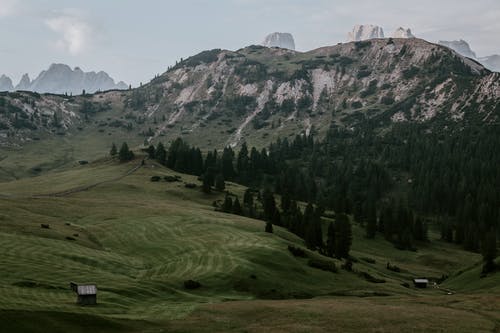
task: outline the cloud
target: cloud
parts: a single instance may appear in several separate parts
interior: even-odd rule
[[[45,23],[51,30],[59,34],[60,38],[55,42],[55,46],[58,48],[68,52],[73,55],[79,55],[89,48],[93,31],[91,26],[83,17],[82,13],[76,10],[67,10],[45,21]]]
[[[19,3],[19,1],[17,0],[0,0],[0,18],[14,15],[17,11]]]

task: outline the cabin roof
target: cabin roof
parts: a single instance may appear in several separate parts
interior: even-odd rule
[[[96,285],[78,285],[76,291],[78,295],[96,295],[97,293],[97,289]]]
[[[416,283],[427,283],[430,281],[427,279],[421,278],[417,278],[413,280],[415,284]]]

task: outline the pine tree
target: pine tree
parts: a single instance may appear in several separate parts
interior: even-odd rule
[[[160,164],[165,165],[166,163],[167,157],[167,153],[162,143],[158,143],[155,153],[155,158]]]
[[[214,182],[214,178],[213,173],[211,169],[208,169],[204,174],[202,177],[202,182],[203,180],[202,187],[202,191],[207,194],[211,192],[211,186],[212,186]]]
[[[134,158],[134,154],[129,148],[126,142],[124,142],[121,147],[120,151],[119,152],[119,160],[122,162],[124,162],[132,160]]]
[[[274,216],[276,210],[276,206],[275,199],[273,194],[269,189],[265,189],[262,195],[262,201],[264,213],[264,217],[267,221],[271,221]]]
[[[155,147],[153,145],[149,145],[147,152],[148,152],[148,157],[151,159],[155,159]]]
[[[116,143],[112,143],[112,148],[111,146],[110,154],[112,157],[116,156],[117,152],[117,148],[115,144]]]
[[[351,224],[347,215],[343,214],[338,214],[335,223],[335,255],[339,258],[348,258],[349,256],[350,249],[352,242],[352,233]]]
[[[497,256],[497,245],[496,230],[492,229],[486,232],[481,243],[481,251],[483,258],[484,263],[483,268],[483,273],[488,273],[493,271],[497,268],[494,261]]]
[[[335,253],[335,239],[336,237],[335,232],[335,228],[333,223],[331,221],[328,228],[327,237],[326,252],[329,257],[333,257]]]
[[[254,203],[252,191],[250,189],[246,189],[244,193],[243,202],[245,206],[249,207],[253,207]]]
[[[243,215],[243,210],[240,203],[239,198],[238,200],[237,196],[233,203],[232,212],[233,214],[238,215]]]
[[[273,233],[273,227],[272,223],[268,221],[267,223],[266,221],[265,232],[269,233]]]
[[[366,237],[370,239],[372,239],[375,237],[377,229],[377,218],[375,206],[371,204],[368,209],[367,214],[368,214],[367,218],[366,231]]]
[[[224,178],[222,174],[218,174],[215,179],[215,188],[216,190],[221,192],[225,190],[225,183]]]
[[[224,212],[231,213],[233,209],[233,203],[231,197],[228,195],[226,195],[225,198],[223,205],[223,208],[222,208]]]

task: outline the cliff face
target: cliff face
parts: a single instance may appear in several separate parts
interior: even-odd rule
[[[350,33],[349,31],[348,37],[349,41],[360,41],[378,38],[384,38],[384,32],[382,28],[378,26],[372,25],[356,25]]]
[[[472,58],[476,59],[476,53],[472,51],[472,50],[467,42],[463,40],[459,40],[455,41],[439,41],[438,43],[449,48],[466,57]]]
[[[295,50],[295,42],[293,36],[289,33],[284,33],[274,32],[276,33],[269,34],[265,39],[262,44],[263,46],[268,47],[277,47],[286,49]]]
[[[8,77],[4,75],[3,75],[1,76],[0,77],[0,91],[12,91],[13,89],[13,87],[12,80]]]
[[[185,60],[167,72],[139,88],[129,91],[104,93],[86,97],[68,97],[32,96],[30,102],[9,95],[3,98],[27,114],[26,122],[35,124],[38,130],[49,129],[58,120],[60,128],[69,133],[76,127],[102,126],[98,131],[105,131],[106,126],[140,135],[146,142],[165,141],[181,136],[201,147],[236,146],[244,140],[260,147],[278,138],[313,132],[322,137],[331,126],[350,128],[370,124],[383,130],[399,122],[425,124],[437,130],[451,126],[466,126],[469,122],[493,123],[500,118],[500,74],[491,73],[478,63],[442,46],[414,38],[410,39],[378,39],[330,46],[303,53],[285,49],[252,46],[236,51],[218,50],[206,51]],[[18,135],[28,136],[31,130],[25,128],[14,131],[14,118],[0,112],[0,121],[5,132],[11,131],[10,141]],[[42,113],[53,115],[43,121]]]

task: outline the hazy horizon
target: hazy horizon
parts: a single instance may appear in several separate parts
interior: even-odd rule
[[[355,24],[372,24],[381,26],[388,37],[399,27],[410,28],[417,37],[432,41],[465,39],[479,57],[500,53],[499,37],[500,33],[500,2],[491,0],[458,3],[448,0],[438,2],[427,0],[416,2],[387,0],[376,3],[368,0],[331,2],[324,0],[309,1],[261,0],[222,0],[215,4],[211,1],[155,2],[111,1],[101,2],[94,0],[83,1],[41,0],[0,0],[0,26],[3,32],[1,39],[0,54],[3,60],[0,69],[0,74],[6,74],[17,84],[23,73],[28,73],[32,80],[52,63],[64,63],[73,68],[77,66],[86,71],[105,71],[117,81],[124,81],[136,86],[141,82],[148,82],[154,75],[162,73],[178,59],[187,57],[207,49],[219,48],[235,50],[248,45],[260,43],[268,33],[276,31],[293,33],[298,51],[303,51],[347,41],[347,34]]]

